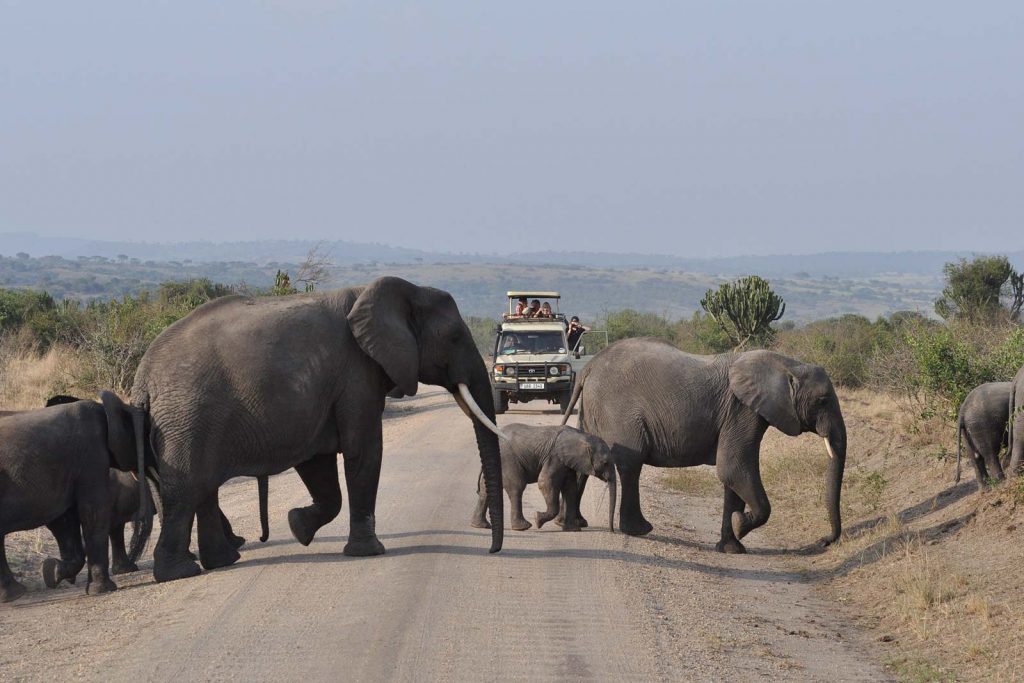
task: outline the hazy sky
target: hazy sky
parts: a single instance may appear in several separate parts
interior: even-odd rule
[[[1024,2],[987,2],[763,2],[433,2],[429,3],[253,2],[0,2],[0,231],[162,241],[294,237],[350,239],[438,250],[495,252],[552,248],[707,256],[850,250],[941,249],[999,250],[1024,249]]]

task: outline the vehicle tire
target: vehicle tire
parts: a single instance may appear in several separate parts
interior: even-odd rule
[[[507,393],[499,389],[493,388],[492,391],[495,413],[498,414],[503,414],[507,411],[509,402]]]
[[[560,395],[559,400],[560,413],[564,415],[569,407],[572,395],[571,390]]]

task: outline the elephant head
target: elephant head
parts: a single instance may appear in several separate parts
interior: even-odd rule
[[[501,466],[497,435],[504,436],[494,423],[495,416],[489,376],[482,358],[453,298],[447,292],[429,287],[420,287],[396,277],[383,277],[363,288],[347,316],[350,328],[360,348],[381,367],[394,386],[385,387],[385,391],[398,391],[407,396],[416,395],[419,382],[440,386],[448,390],[473,422],[479,454],[484,474],[492,531],[491,553],[500,551],[503,539],[503,512]]]
[[[830,461],[826,476],[826,504],[831,526],[831,534],[823,540],[827,543],[835,542],[841,533],[840,495],[845,465],[847,445],[845,424],[837,395],[828,374],[819,366],[808,364],[768,351],[751,351],[739,355],[729,369],[729,384],[732,392],[739,401],[755,411],[772,426],[792,437],[810,431],[823,438]]]
[[[608,516],[609,528],[614,533],[614,517],[617,498],[617,476],[611,450],[602,438],[568,427],[563,427],[556,441],[556,447],[560,460],[578,473],[593,476],[607,483],[609,498]]]

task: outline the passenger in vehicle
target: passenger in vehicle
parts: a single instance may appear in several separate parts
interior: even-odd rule
[[[529,307],[528,302],[526,297],[520,297],[517,304],[515,308],[514,316],[521,317],[525,315]]]
[[[541,309],[540,300],[535,299],[530,302],[530,308],[525,312],[525,317],[538,317]]]

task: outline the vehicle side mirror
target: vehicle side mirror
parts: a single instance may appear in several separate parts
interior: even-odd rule
[[[573,354],[575,359],[580,359],[583,349],[577,349]]]

